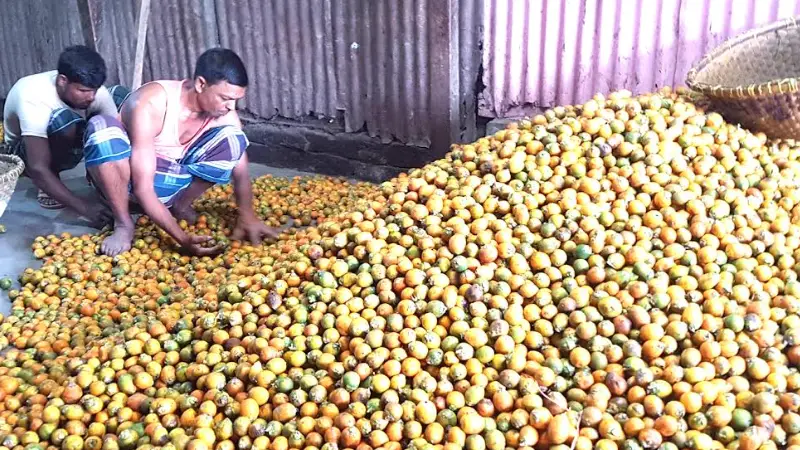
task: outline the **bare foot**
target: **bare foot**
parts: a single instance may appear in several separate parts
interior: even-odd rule
[[[115,256],[126,251],[130,250],[134,234],[134,226],[131,222],[130,224],[122,224],[115,226],[113,233],[105,239],[101,245],[101,252],[108,256]]]
[[[185,206],[181,205],[180,203],[176,203],[172,208],[172,214],[178,221],[182,220],[186,220],[187,224],[193,225],[197,222],[198,214],[191,205]]]

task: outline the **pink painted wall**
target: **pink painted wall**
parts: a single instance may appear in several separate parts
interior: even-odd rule
[[[664,86],[684,86],[687,71],[707,52],[728,38],[759,25],[800,14],[800,0],[484,0],[483,81],[486,87],[479,99],[479,114],[488,117],[509,117],[529,115],[549,106],[582,103],[597,93],[623,89],[639,92],[651,91]]]

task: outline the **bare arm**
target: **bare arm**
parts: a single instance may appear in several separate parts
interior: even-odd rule
[[[264,236],[271,238],[277,238],[279,235],[279,230],[266,226],[255,213],[253,206],[253,200],[252,185],[249,173],[249,161],[246,151],[242,156],[232,172],[232,182],[239,212],[239,216],[236,226],[231,235],[232,239],[247,239],[253,243],[259,243]],[[236,124],[241,127],[238,117],[235,112],[233,112]]]
[[[113,98],[109,91],[105,86],[101,86],[98,90],[94,101],[89,110],[89,116],[99,114],[109,115],[113,116],[117,114],[117,108]]]
[[[130,161],[134,194],[145,212],[153,222],[169,234],[183,247],[198,256],[218,254],[223,248],[219,245],[209,248],[200,245],[210,240],[210,236],[192,236],[183,231],[168,209],[159,200],[154,188],[154,181],[156,169],[156,158],[153,140],[162,130],[166,105],[166,93],[162,87],[156,84],[151,84],[138,90],[130,100],[125,103],[122,112],[122,119],[128,131],[132,146]]]
[[[48,139],[40,137],[30,136],[22,136],[23,142],[27,156],[27,172],[36,186],[58,202],[72,209],[82,215],[88,214],[88,205],[85,200],[77,196],[67,188],[58,176],[50,168],[51,160],[51,156]]]
[[[235,195],[239,211],[239,215],[236,226],[231,235],[231,239],[238,240],[246,239],[255,244],[260,243],[263,237],[268,237],[274,239],[280,235],[280,230],[266,226],[256,214],[253,208],[253,201],[252,186],[248,169],[248,159],[246,153],[242,155],[239,162],[233,170],[232,179]]]
[[[235,167],[232,173],[232,177],[234,192],[240,216],[251,216],[255,219],[255,213],[253,207],[253,200],[252,185],[248,167],[249,161],[246,153],[244,153]]]
[[[152,221],[168,233],[182,246],[187,245],[189,236],[180,227],[170,212],[159,200],[154,189],[154,180],[156,168],[156,157],[154,147],[154,139],[161,132],[166,104],[166,94],[161,86],[153,84],[138,90],[122,110],[122,118],[128,131],[132,146],[130,161],[133,192],[143,209]]]
[[[252,185],[249,173],[249,159],[245,149],[242,155],[232,173],[232,178],[234,193],[239,211],[239,216],[244,216],[248,219],[256,219],[256,215],[253,208],[253,202]],[[236,111],[230,111],[231,118],[235,126],[242,128],[241,122]]]

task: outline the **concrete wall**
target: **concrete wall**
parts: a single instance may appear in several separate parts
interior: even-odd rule
[[[375,182],[382,182],[410,169],[439,158],[440,154],[431,148],[411,146],[395,142],[391,143],[382,143],[364,133],[349,133],[322,121],[308,120],[301,124],[280,120],[250,122],[245,125],[245,131],[251,141],[249,152],[252,161],[275,167],[297,169],[323,174],[346,177]]]

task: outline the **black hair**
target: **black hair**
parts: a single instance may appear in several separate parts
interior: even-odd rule
[[[67,47],[63,50],[59,57],[57,67],[58,73],[63,75],[67,78],[69,82],[78,83],[92,89],[96,89],[103,85],[106,80],[106,65],[104,60],[100,54],[86,46],[82,45],[75,45]]]
[[[202,77],[211,85],[224,81],[237,86],[243,87],[247,87],[248,83],[248,75],[244,64],[240,57],[233,51],[229,49],[217,47],[209,49],[202,53],[197,60],[194,73],[194,78]]]

